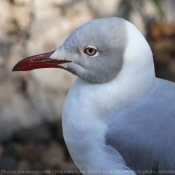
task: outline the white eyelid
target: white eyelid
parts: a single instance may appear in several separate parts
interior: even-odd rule
[[[89,45],[84,48],[89,48],[89,47],[94,49],[97,50],[96,54],[92,56],[89,57],[94,57],[98,56],[99,52],[97,48],[93,46]]]

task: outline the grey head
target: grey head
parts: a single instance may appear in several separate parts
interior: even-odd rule
[[[55,59],[60,59],[72,61],[71,62],[59,65],[64,69],[68,70],[70,72],[91,83],[103,83],[108,82],[114,79],[118,75],[122,68],[124,60],[124,53],[126,46],[127,42],[126,25],[124,19],[118,18],[112,17],[114,18],[108,18],[98,19],[90,22],[86,24],[75,30],[57,50],[52,54],[50,58]]]
[[[65,69],[74,74],[78,76],[82,79],[90,83],[99,84],[106,83],[111,81],[120,75],[120,79],[128,79],[128,74],[132,79],[133,77],[143,79],[150,76],[154,77],[154,67],[151,50],[148,44],[145,39],[137,29],[134,25],[125,20],[120,18],[113,17],[109,18],[98,19],[90,22],[82,26],[73,32],[59,48],[55,51],[37,55],[32,56],[24,59],[18,63],[13,69],[13,71],[25,71],[42,68],[48,68],[52,67],[57,68],[61,68]]]

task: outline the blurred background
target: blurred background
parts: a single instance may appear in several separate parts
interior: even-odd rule
[[[73,30],[85,23],[94,19],[113,16],[122,17],[134,23],[146,38],[150,45],[154,54],[155,69],[157,77],[175,81],[175,0],[90,0],[0,0],[0,174],[6,174],[1,170],[12,171],[14,175],[16,170],[27,171],[32,170],[34,174],[61,174],[58,170],[68,170],[63,174],[79,174],[68,153],[62,136],[61,119],[62,106],[66,95],[69,89],[76,77],[65,71],[57,69],[42,69],[29,72],[11,72],[13,66],[21,59],[28,56],[54,50],[62,43]]]

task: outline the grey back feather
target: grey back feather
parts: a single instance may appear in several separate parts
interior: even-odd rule
[[[128,109],[121,112],[116,115],[109,125],[108,131],[106,135],[106,143],[111,146],[115,148],[121,155],[124,159],[126,163],[131,169],[135,170],[137,174],[175,174],[175,84],[171,82],[159,79],[157,79],[157,86],[146,96],[136,104]]]

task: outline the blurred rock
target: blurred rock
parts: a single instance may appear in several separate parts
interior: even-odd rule
[[[47,144],[42,143],[38,143],[40,144],[37,146],[39,156],[42,157],[47,150],[48,148],[49,147],[45,145]]]
[[[43,170],[42,164],[41,164],[40,160],[38,160],[36,161],[31,164],[31,169],[34,170],[40,171]]]
[[[62,124],[62,120],[58,120],[60,121],[57,121],[51,124],[52,134],[53,134],[55,138],[57,138],[59,142],[63,142],[63,135]]]
[[[27,161],[23,160],[19,162],[18,161],[17,169],[20,170],[25,170],[23,171],[27,170],[30,170],[31,168],[31,166]]]
[[[43,124],[38,126],[32,127],[29,129],[25,129],[21,130],[18,132],[17,132],[13,135],[13,139],[17,141],[19,141],[26,144],[27,143],[31,143],[46,142],[50,141],[53,137],[52,132],[50,126],[50,125]]]
[[[159,21],[158,23],[154,23],[151,27],[150,31],[151,35],[154,40],[160,40],[164,38],[170,37],[174,35],[175,35],[175,23],[169,24],[161,22],[161,24]]]
[[[19,157],[19,153],[21,152],[22,148],[19,144],[15,143],[11,143],[7,145],[4,145],[3,155],[9,155],[16,159],[20,158]]]
[[[49,166],[50,167],[54,168],[55,167],[60,168],[60,164],[63,162],[64,156],[62,147],[57,143],[56,142],[52,142],[49,147],[48,150],[47,149],[43,156],[43,161],[47,163]]]
[[[62,162],[60,166],[60,169],[65,170],[78,170],[74,163],[72,162],[74,161],[70,161],[68,162]]]
[[[165,22],[155,22],[150,28],[149,33],[150,31],[150,35],[151,41],[150,45],[152,49],[154,58],[156,74],[157,76],[158,77],[170,80],[171,81],[175,81],[175,60],[174,62],[175,56],[175,23],[170,24]]]
[[[0,169],[3,170],[1,169],[6,170],[13,170],[14,169],[16,164],[16,160],[11,156],[7,155],[8,156],[3,156],[0,160]]]
[[[0,160],[2,157],[3,153],[4,149],[3,151],[3,146],[4,145],[0,144]]]
[[[26,145],[21,151],[20,154],[20,158],[29,162],[33,162],[38,159],[38,155],[39,157],[37,149],[33,144],[28,144],[30,145]]]

